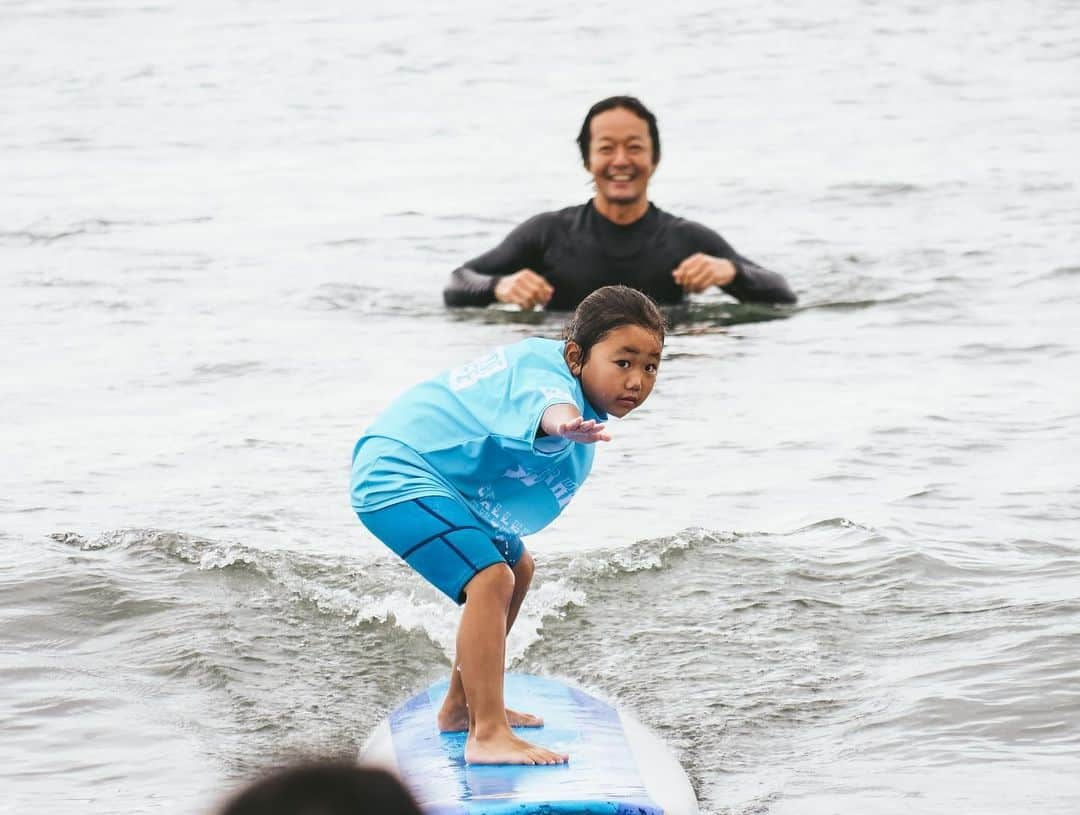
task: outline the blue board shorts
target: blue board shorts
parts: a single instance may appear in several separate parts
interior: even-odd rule
[[[362,524],[427,580],[459,605],[465,602],[464,590],[469,581],[484,568],[504,562],[513,569],[525,550],[521,538],[497,532],[481,523],[462,500],[433,495],[403,501],[374,511],[357,513]]]

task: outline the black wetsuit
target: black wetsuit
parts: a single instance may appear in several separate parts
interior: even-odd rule
[[[592,202],[534,216],[514,229],[499,245],[455,270],[443,294],[447,306],[485,305],[495,301],[494,290],[499,278],[527,268],[543,276],[555,289],[547,308],[568,311],[594,290],[608,284],[623,284],[637,288],[664,305],[682,302],[685,293],[671,275],[683,260],[698,252],[732,261],[737,271],[734,280],[722,290],[741,301],[791,304],[797,299],[781,275],[767,270],[740,256],[718,233],[700,224],[668,214],[651,204],[642,219],[625,226],[617,225],[601,215]]]

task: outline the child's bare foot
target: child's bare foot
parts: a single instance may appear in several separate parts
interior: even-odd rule
[[[507,708],[506,713],[508,723],[511,727],[542,728],[544,723],[542,718],[533,714],[520,712],[515,711]]]
[[[502,732],[484,740],[476,739],[471,734],[466,743],[465,758],[467,764],[495,764],[554,765],[568,762],[568,755],[554,752],[545,748],[534,745],[507,732]]]
[[[445,708],[440,711],[437,717],[437,724],[441,732],[460,732],[468,730],[468,709],[463,706],[459,708]],[[543,720],[539,717],[532,714],[519,712],[506,708],[507,723],[512,727],[531,727],[538,728],[543,726]]]

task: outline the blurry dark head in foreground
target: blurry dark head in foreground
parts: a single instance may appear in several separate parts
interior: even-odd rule
[[[360,766],[348,761],[315,761],[291,766],[274,771],[253,782],[230,798],[220,811],[218,815],[421,815],[421,811],[408,791],[396,777],[384,770]]]

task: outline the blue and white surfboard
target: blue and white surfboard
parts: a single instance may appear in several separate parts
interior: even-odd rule
[[[447,681],[438,682],[405,702],[370,737],[361,754],[362,762],[391,768],[405,781],[427,815],[568,815],[572,813],[594,815],[693,815],[699,811],[689,779],[668,748],[633,717],[573,686],[552,679],[509,673],[505,679],[506,705],[542,716],[545,726],[520,731],[530,742],[571,755],[569,764],[548,766],[468,765],[464,761],[465,733],[442,734],[436,727],[436,713],[446,693]]]

